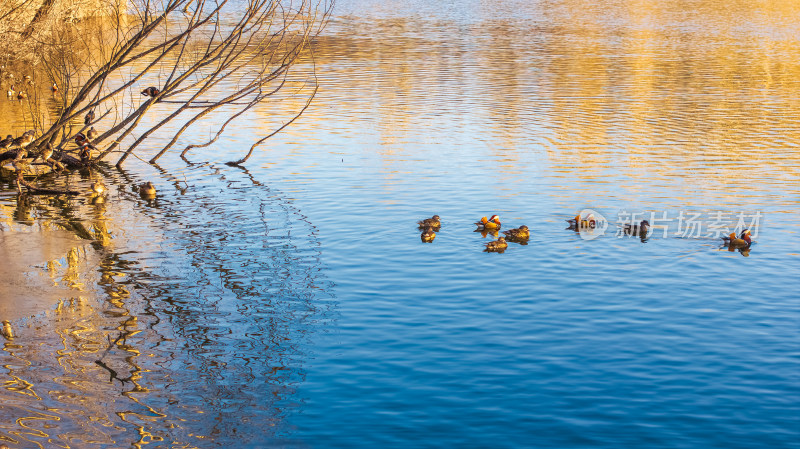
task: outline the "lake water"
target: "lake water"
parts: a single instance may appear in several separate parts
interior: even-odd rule
[[[311,110],[272,140],[241,169],[222,164],[245,154],[251,142],[288,118],[286,103],[263,106],[213,147],[189,153],[190,164],[168,155],[155,167],[130,159],[125,171],[104,170],[110,193],[106,203],[38,198],[21,208],[13,191],[3,190],[4,229],[83,229],[94,243],[50,266],[37,267],[38,274],[76,292],[59,303],[12,320],[17,337],[0,351],[0,441],[12,447],[289,447],[800,448],[800,95],[800,3],[727,1],[486,1],[338,0],[335,15],[318,44],[316,65],[321,88]],[[533,232],[527,245],[512,243],[503,254],[482,252],[491,237],[474,232],[474,220],[498,213],[506,230],[526,223]],[[751,251],[727,251],[714,236],[714,222],[735,226],[739,216],[756,231]],[[605,234],[589,240],[566,228],[566,220],[588,207],[612,222]],[[618,238],[614,222],[633,212],[660,225],[649,239]],[[443,224],[432,245],[421,243],[416,220],[440,214]],[[151,179],[160,192],[156,200],[141,200],[130,186]],[[85,188],[99,173],[60,178],[61,183]],[[701,226],[699,234],[685,231],[690,220]]]

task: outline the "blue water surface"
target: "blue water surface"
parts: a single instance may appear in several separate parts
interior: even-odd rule
[[[89,396],[114,399],[106,417],[116,430],[76,447],[113,446],[138,439],[143,433],[194,447],[437,448],[800,448],[800,150],[798,84],[800,53],[794,4],[728,6],[615,1],[593,6],[575,1],[444,2],[339,0],[331,23],[317,42],[316,72],[321,87],[312,108],[288,129],[272,138],[241,168],[222,164],[246,153],[251,142],[291,118],[292,97],[261,107],[212,147],[189,152],[190,165],[170,154],[155,167],[131,159],[125,172],[106,173],[116,195],[136,204],[138,217],[116,231],[129,239],[108,271],[104,294],[116,299],[120,284],[133,296],[99,314],[110,335],[117,335],[120,314],[138,316],[137,355],[127,359],[115,349],[105,360],[118,367],[134,362],[142,386],[134,391],[116,381]],[[99,336],[92,349],[73,353],[90,368],[55,379],[5,359],[6,374],[26,372],[54,390],[75,388],[71,375],[105,380],[106,373],[92,364],[106,344]],[[474,221],[498,213],[504,230],[526,224],[533,232],[527,245],[512,243],[503,254],[482,251],[492,237],[475,232]],[[708,226],[720,211],[735,231],[738,214],[759,217],[750,251],[728,251]],[[647,240],[616,235],[616,221],[625,212],[666,218]],[[613,223],[605,234],[590,240],[566,228],[566,220],[589,207]],[[438,213],[443,224],[432,244],[421,243],[416,221]],[[160,192],[156,202],[141,201],[126,186],[152,179]],[[686,235],[677,228],[679,214],[700,213],[702,235]],[[15,398],[4,407],[17,415],[40,409],[37,403]],[[84,410],[52,393],[45,407]],[[58,426],[80,428],[79,420],[64,413]],[[136,425],[113,407],[137,412]],[[73,324],[64,335],[91,334]]]

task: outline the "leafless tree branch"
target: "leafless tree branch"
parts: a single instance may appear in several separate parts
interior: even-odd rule
[[[22,20],[26,25],[15,41],[30,46],[37,59],[25,63],[38,67],[36,84],[53,84],[51,100],[59,103],[56,116],[44,117],[32,112],[47,96],[43,94],[31,99],[31,120],[40,131],[30,148],[38,148],[50,144],[58,151],[67,151],[78,135],[96,126],[104,128],[92,140],[102,158],[117,153],[116,148],[124,146],[115,164],[120,165],[147,141],[167,139],[168,143],[149,160],[152,164],[169,152],[187,131],[214,113],[216,130],[207,142],[189,144],[181,151],[182,158],[191,149],[212,144],[224,133],[228,125],[284,89],[293,69],[310,54],[313,67],[312,41],[323,29],[330,15],[334,0],[113,0],[101,0],[90,14],[76,6],[65,9],[59,0],[0,0],[0,18]],[[254,143],[247,154],[234,164],[246,163],[257,147],[300,117],[308,108],[319,88],[315,75],[313,92],[303,91],[304,104],[289,121]],[[89,113],[100,118],[84,119]]]

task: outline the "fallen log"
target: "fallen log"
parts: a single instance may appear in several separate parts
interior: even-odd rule
[[[70,168],[81,168],[88,167],[94,164],[94,160],[84,161],[71,155],[64,151],[55,151],[50,159],[52,159],[65,165]]]

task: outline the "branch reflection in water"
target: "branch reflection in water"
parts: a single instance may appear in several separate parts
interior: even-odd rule
[[[0,440],[13,447],[34,444],[77,447],[141,445],[151,442],[167,442],[189,447],[243,443],[257,436],[259,441],[281,438],[284,418],[303,399],[296,397],[296,386],[303,379],[309,323],[319,329],[329,317],[330,284],[325,280],[314,226],[280,194],[252,179],[245,170],[194,164],[178,174],[160,173],[157,200],[143,200],[129,187],[140,182],[124,171],[109,174],[109,199],[98,204],[83,197],[74,200],[23,202],[29,219],[62,229],[83,229],[82,236],[92,242],[85,259],[96,257],[96,285],[84,280],[72,295],[47,312],[15,322],[16,339],[6,341],[0,356],[0,375],[4,387],[0,392],[0,414],[9,418],[0,423]],[[72,179],[66,182],[89,185],[90,179]],[[7,205],[15,203],[16,197],[1,199]]]

